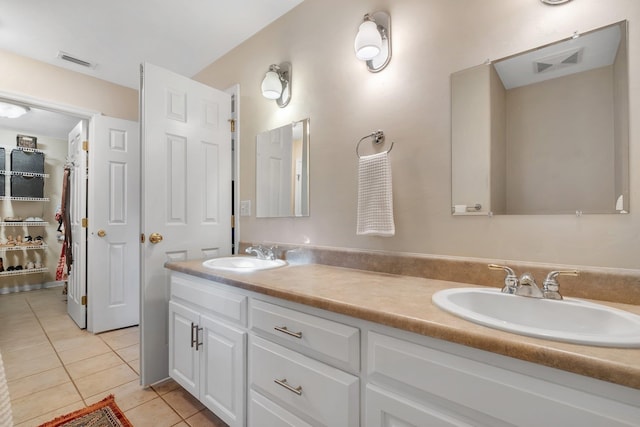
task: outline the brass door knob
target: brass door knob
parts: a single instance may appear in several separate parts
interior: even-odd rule
[[[98,229],[97,235],[100,237],[105,237],[106,235],[106,234],[105,230],[100,229],[99,231]]]
[[[163,240],[163,236],[161,234],[153,232],[149,237],[149,239],[150,243],[155,244],[156,244],[162,241]]]

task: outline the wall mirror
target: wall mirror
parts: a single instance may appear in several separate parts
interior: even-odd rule
[[[627,21],[622,21],[548,45],[451,74],[452,136],[452,214],[459,215],[518,214],[564,214],[627,213],[629,209],[629,172],[628,145],[629,123]]]
[[[256,217],[298,217],[309,216],[309,159],[310,121],[308,118],[257,134],[256,140]]]

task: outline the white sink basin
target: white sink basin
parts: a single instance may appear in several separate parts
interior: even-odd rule
[[[285,261],[280,259],[271,260],[265,259],[259,259],[255,257],[241,256],[231,256],[211,259],[203,262],[203,266],[207,268],[221,270],[237,272],[250,272],[281,267],[289,264]]]
[[[501,293],[499,289],[463,288],[453,288],[434,293],[432,301],[440,308],[464,319],[486,326],[519,334],[552,340],[606,347],[640,347],[640,316],[621,310],[568,297],[561,301],[531,298]]]

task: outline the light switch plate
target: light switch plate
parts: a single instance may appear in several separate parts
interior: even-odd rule
[[[250,216],[251,214],[251,200],[244,200],[240,202],[240,216]]]

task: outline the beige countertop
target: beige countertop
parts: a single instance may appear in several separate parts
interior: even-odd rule
[[[522,336],[489,328],[461,319],[438,308],[431,301],[432,294],[440,290],[455,287],[469,287],[470,284],[380,273],[315,264],[291,265],[281,268],[250,273],[236,273],[210,270],[203,267],[201,260],[166,263],[168,269],[215,281],[248,290],[420,334],[567,371],[634,388],[640,389],[640,349],[607,348],[564,343]],[[632,312],[640,315],[640,306],[597,301],[603,304]]]

